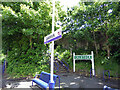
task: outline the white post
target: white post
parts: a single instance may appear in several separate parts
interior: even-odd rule
[[[92,72],[93,76],[95,76],[95,72],[94,63],[94,56],[93,51],[91,51],[92,59],[91,58],[92,64]]]
[[[51,78],[50,76],[51,83],[54,83],[53,78],[54,65],[54,41],[52,41],[52,45],[51,58]],[[54,17],[55,5],[55,0],[53,0],[53,8],[52,21],[52,33],[54,33]]]
[[[73,72],[75,72],[75,57],[74,59],[75,53],[73,53]]]

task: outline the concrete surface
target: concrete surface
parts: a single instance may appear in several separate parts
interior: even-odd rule
[[[101,79],[99,79],[95,77],[89,78],[91,77],[86,77],[73,73],[63,73],[65,74],[60,74],[60,85],[61,88],[65,88],[74,89],[74,88],[79,89],[81,88],[85,90],[87,89],[91,89],[96,88],[100,90],[103,90],[104,85],[108,85],[109,87],[120,88],[118,84],[119,82],[114,83],[113,81],[113,84],[112,82],[106,82]],[[36,89],[34,90],[38,89],[38,90],[41,88],[39,87],[34,83],[34,86],[30,86],[32,85],[32,81],[30,80],[6,80],[6,86],[3,90],[9,89],[12,90],[20,90],[18,89],[27,90],[25,89],[31,90]],[[58,82],[59,80],[57,80],[56,85],[55,89],[56,88],[60,88],[57,86],[59,86]],[[110,83],[111,83],[112,83],[111,85]]]

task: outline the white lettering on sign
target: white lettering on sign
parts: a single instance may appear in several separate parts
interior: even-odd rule
[[[53,33],[50,34],[45,37],[44,38],[44,44],[46,44],[52,41],[58,40],[58,39],[62,38],[62,31],[59,29],[57,30]]]
[[[56,35],[52,34],[46,37],[46,41],[48,41],[50,39],[56,37],[54,36]]]
[[[75,61],[78,60],[91,60],[92,64],[92,73],[94,77],[95,75],[94,62],[94,56],[93,51],[91,51],[91,55],[75,55],[75,53],[73,53],[73,72],[75,72]]]
[[[74,56],[74,60],[75,58],[77,61],[77,59],[81,60],[85,59],[88,60],[92,59],[92,56],[90,55],[78,55]]]

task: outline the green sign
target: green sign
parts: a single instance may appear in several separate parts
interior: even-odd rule
[[[73,72],[75,72],[75,61],[78,60],[88,60],[86,61],[90,60],[92,63],[92,72],[93,76],[95,76],[95,72],[94,69],[95,71],[94,62],[94,55],[92,50],[91,53],[92,54],[84,55],[75,55],[75,53],[73,53]]]
[[[92,58],[92,56],[90,55],[78,55],[74,56],[74,59],[79,60],[77,59],[81,60],[85,59],[86,60],[91,60]]]

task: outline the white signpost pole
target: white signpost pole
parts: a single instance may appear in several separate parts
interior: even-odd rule
[[[50,81],[49,88],[50,90],[54,90],[54,86],[55,84],[53,78],[54,64],[54,41],[52,41],[52,45],[51,58],[51,72]],[[54,18],[55,4],[55,0],[53,0],[53,8],[52,21],[52,33],[54,33]]]
[[[94,65],[94,56],[93,51],[91,51],[92,59],[91,58],[92,64],[92,72],[93,76],[95,76],[95,72]]]
[[[73,53],[73,72],[75,72],[75,57],[74,59],[75,53]]]

